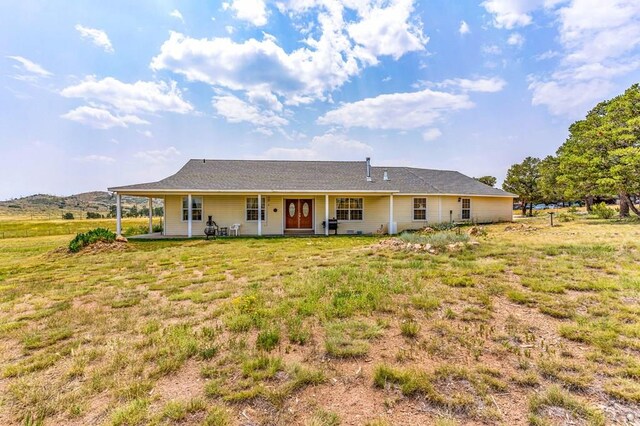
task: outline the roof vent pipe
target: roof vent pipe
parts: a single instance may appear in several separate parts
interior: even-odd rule
[[[383,179],[384,181],[388,181],[390,180],[388,174],[388,170],[386,169],[384,169]]]
[[[366,157],[366,178],[368,182],[370,182],[372,181],[371,174],[371,168],[370,157]]]

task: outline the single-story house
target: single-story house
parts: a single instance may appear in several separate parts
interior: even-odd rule
[[[418,229],[429,224],[466,221],[480,223],[512,221],[513,194],[491,187],[458,172],[404,167],[372,167],[369,157],[364,161],[296,161],[191,159],[176,174],[155,182],[108,188],[117,195],[117,233],[121,233],[121,214],[120,199],[122,195],[149,197],[150,206],[153,198],[164,199],[164,236],[202,236],[209,216],[221,227],[239,226],[239,235],[281,235],[301,233],[329,235],[329,227],[323,223],[337,218],[339,234],[353,234],[383,232],[392,234],[408,229]]]

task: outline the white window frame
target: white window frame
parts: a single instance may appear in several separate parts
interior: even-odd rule
[[[472,211],[471,204],[471,198],[467,197],[465,198],[461,198],[461,212],[460,214],[461,220],[471,220],[472,214],[471,216]],[[468,209],[469,214],[469,218],[464,218],[464,211]],[[465,200],[468,200],[469,204],[469,207],[467,208],[464,207]]]
[[[428,211],[427,206],[427,197],[414,197],[412,200],[412,220],[416,222],[426,222],[428,217],[427,214]],[[416,200],[424,200],[424,208],[416,208],[415,203]],[[424,211],[424,219],[416,219],[415,215],[416,211]]]
[[[192,196],[192,205],[195,203],[196,199],[199,199],[201,207],[199,208],[192,207],[192,222],[202,222],[204,217],[204,196]],[[183,196],[181,199],[181,216],[182,222],[188,222],[188,196]],[[194,213],[197,209],[201,211],[200,220],[194,218],[195,217]],[[187,207],[184,207],[186,203]]]
[[[334,217],[338,220],[342,222],[364,222],[364,213],[365,209],[364,202],[364,197],[350,197],[336,197],[334,201]],[[345,199],[349,200],[349,207],[346,209],[338,209],[338,199]],[[357,199],[361,200],[362,209],[351,209],[351,199]],[[337,210],[344,210],[348,211],[349,219],[342,219],[338,218]],[[359,210],[363,213],[361,213],[362,219],[351,219],[351,212]]]
[[[259,221],[256,219],[248,219],[248,211],[251,210],[258,210],[257,208],[253,209],[254,208],[250,209],[248,207],[248,201],[251,199],[255,199],[257,204],[258,197],[257,196],[253,197],[246,197],[245,200],[245,215],[244,217],[246,222],[253,222],[257,223]],[[262,213],[262,222],[266,222],[267,218],[266,197],[263,196],[262,199],[261,209]]]

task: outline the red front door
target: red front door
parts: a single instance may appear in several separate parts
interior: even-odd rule
[[[286,229],[313,229],[313,199],[285,199],[285,225]]]

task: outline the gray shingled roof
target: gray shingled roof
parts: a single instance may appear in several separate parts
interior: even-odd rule
[[[493,196],[515,196],[499,189],[492,188],[458,172],[404,167],[371,167],[372,181],[366,181],[366,162],[326,161],[283,161],[261,160],[192,160],[188,162],[176,174],[156,182],[108,188],[111,191],[121,192],[166,191],[250,191],[254,192],[287,191],[291,192],[300,191],[341,191],[348,192],[369,191],[430,194],[474,195]],[[389,181],[383,181],[383,171],[388,169]]]

